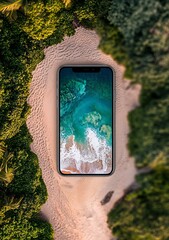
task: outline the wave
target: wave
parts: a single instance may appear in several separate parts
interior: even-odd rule
[[[111,147],[107,145],[106,139],[98,135],[93,129],[89,128],[87,128],[85,133],[86,137],[86,144],[80,144],[75,141],[75,136],[73,135],[66,139],[61,139],[61,147],[60,151],[61,165],[61,169],[65,169],[64,170],[72,168],[72,167],[77,169],[77,172],[84,173],[105,173],[108,171],[112,161],[112,149]]]

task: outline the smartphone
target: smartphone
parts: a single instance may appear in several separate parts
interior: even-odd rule
[[[93,65],[89,66],[84,66],[64,66],[60,68],[59,73],[58,100],[58,124],[59,128],[58,141],[58,170],[63,175],[109,175],[114,172],[115,162],[115,146],[114,142],[115,128],[114,130],[115,122],[114,114],[115,112],[115,106],[114,101],[115,97],[115,77],[114,70],[108,66]]]

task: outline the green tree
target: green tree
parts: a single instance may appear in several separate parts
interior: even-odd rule
[[[27,3],[27,0],[2,0],[0,4],[0,12],[6,16],[9,17],[10,20],[12,20],[16,19],[17,15],[17,11],[21,9],[21,8],[24,9]]]
[[[127,67],[126,75],[131,78],[133,83],[138,82],[142,85],[142,89],[140,99],[140,106],[129,114],[129,122],[130,126],[129,143],[128,145],[130,154],[134,156],[136,160],[136,166],[140,168],[144,167],[153,170],[148,174],[142,174],[136,178],[140,185],[140,189],[126,195],[115,207],[110,213],[108,220],[114,234],[120,239],[125,240],[129,239],[138,240],[146,239],[151,240],[169,240],[169,233],[167,223],[169,219],[168,188],[169,158],[168,160],[169,150],[169,112],[168,108],[169,100],[168,94],[169,88],[168,80],[169,76],[168,66],[169,62],[168,51],[169,32],[168,28],[169,18],[169,5],[167,0],[160,1],[156,0],[147,1],[123,0],[118,1],[113,0],[107,9],[108,13],[108,17],[104,16],[104,23],[109,31],[104,30],[104,26],[98,30],[102,36],[100,47]],[[113,35],[119,36],[119,43]],[[117,48],[114,43],[116,40]]]
[[[3,159],[1,159],[0,172],[0,181],[2,181],[5,185],[6,186],[11,183],[14,177],[14,169],[10,167],[8,167],[8,162],[13,156],[13,154],[9,153],[9,154],[6,152],[3,157]]]
[[[0,159],[3,157],[4,153],[6,150],[5,143],[1,141],[0,144]]]
[[[70,6],[70,5],[72,1],[73,0],[63,0],[64,3],[66,7]]]
[[[133,0],[123,0],[117,1],[119,0],[113,0],[110,5],[109,13],[108,16],[108,20],[109,20],[111,24],[118,27],[119,31],[123,33],[124,38],[127,40],[126,43],[133,44],[134,39],[140,35],[140,38],[145,33],[148,28],[149,30],[151,26],[161,14],[162,7],[162,3],[159,2],[161,1],[155,0],[141,0],[137,1]]]
[[[114,234],[120,239],[125,240],[129,239],[134,240],[141,240],[145,239],[150,240],[167,240],[169,237],[169,230],[168,226],[169,216],[169,203],[168,205],[169,191],[168,179],[169,173],[169,167],[163,164],[164,165],[156,166],[152,172],[148,174],[144,175],[140,175],[137,180],[140,184],[141,188],[133,192],[126,195],[120,202],[116,204],[115,208],[109,214],[109,219],[108,223]]]
[[[6,193],[3,192],[2,194],[3,198],[0,201],[0,225],[1,225],[5,223],[9,223],[10,219],[11,218],[7,217],[7,212],[13,210],[18,209],[20,206],[21,200],[22,202],[23,197],[19,198],[21,199],[16,199],[14,196],[10,197],[12,196],[7,196]]]

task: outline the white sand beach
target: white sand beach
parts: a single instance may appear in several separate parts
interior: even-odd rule
[[[87,30],[81,27],[76,30],[76,34],[70,37],[66,37],[62,43],[49,47],[44,50],[45,54],[45,58],[36,68],[33,74],[28,101],[32,109],[27,121],[27,125],[34,141],[31,145],[31,150],[37,154],[42,171],[42,175],[48,191],[48,199],[41,209],[42,214],[53,226],[56,240],[109,240],[113,238],[111,233],[107,225],[107,214],[113,206],[116,201],[123,195],[125,189],[133,182],[136,171],[133,159],[129,157],[126,145],[127,143],[127,135],[129,131],[127,115],[130,110],[138,106],[138,98],[141,86],[137,85],[130,87],[129,82],[123,79],[124,68],[116,63],[110,56],[105,54],[98,48],[99,42],[99,38],[95,31]],[[107,64],[113,67],[116,72],[116,168],[115,172],[112,176],[104,177],[68,177],[61,176],[57,173],[56,166],[56,96],[56,71],[60,66],[68,64],[90,64]],[[106,205],[101,205],[100,202],[109,191],[114,191],[112,198]]]

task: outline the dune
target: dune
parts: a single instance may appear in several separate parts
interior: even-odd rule
[[[42,176],[46,185],[48,193],[48,200],[42,207],[41,212],[43,217],[51,223],[54,229],[55,239],[60,240],[109,240],[113,238],[107,224],[107,214],[113,206],[116,201],[124,194],[124,190],[134,181],[136,171],[133,159],[129,156],[127,148],[127,137],[129,130],[127,118],[128,112],[138,106],[138,100],[140,89],[139,85],[130,86],[130,82],[123,79],[124,67],[119,65],[113,60],[111,56],[105,54],[98,49],[99,41],[99,37],[95,31],[87,30],[81,27],[76,30],[75,36],[66,37],[62,43],[49,47],[44,50],[45,56],[44,60],[38,64],[33,74],[28,101],[31,107],[31,112],[27,120],[27,125],[34,141],[31,145],[31,150],[37,154],[42,172]],[[113,67],[116,72],[116,165],[116,169],[113,175],[106,177],[95,177],[63,176],[59,175],[56,169],[56,99],[56,94],[57,70],[60,66],[68,64],[107,64]],[[113,191],[113,194],[109,202],[103,205],[101,202],[109,191]]]

